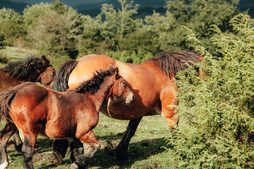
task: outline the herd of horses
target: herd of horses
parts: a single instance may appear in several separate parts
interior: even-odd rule
[[[8,168],[8,158],[6,149],[6,145],[10,137],[13,136],[16,149],[22,153],[24,158],[23,167],[28,169],[33,168],[33,162],[32,160],[34,148],[38,134],[42,135],[55,140],[53,146],[53,153],[60,164],[65,155],[66,151],[69,145],[67,138],[73,138],[71,159],[72,163],[70,168],[85,168],[89,161],[100,148],[100,143],[92,130],[98,124],[99,111],[111,118],[122,120],[130,120],[126,131],[121,141],[116,149],[116,157],[120,160],[124,160],[128,159],[128,149],[129,143],[137,128],[143,116],[156,115],[162,115],[168,123],[170,130],[178,123],[178,118],[175,117],[176,112],[174,106],[178,105],[177,94],[177,87],[175,84],[177,72],[188,68],[186,62],[192,64],[200,61],[200,57],[197,52],[174,51],[169,52],[162,52],[159,55],[139,64],[125,63],[104,55],[88,55],[76,60],[70,60],[63,64],[57,73],[45,56],[40,58],[30,57],[20,61],[7,64],[4,68],[0,68],[0,120],[5,119],[7,124],[0,133],[0,169]],[[90,148],[88,152],[84,155],[83,143],[88,144]],[[24,143],[19,136],[19,130],[24,136]],[[33,82],[40,82],[43,86],[39,85]]]

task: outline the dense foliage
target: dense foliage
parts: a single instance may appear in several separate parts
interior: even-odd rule
[[[188,37],[190,44],[194,45],[199,52],[203,55],[203,62],[196,65],[205,72],[205,76],[199,77],[193,66],[187,70],[179,73],[177,84],[179,88],[178,93],[179,105],[177,108],[180,119],[180,124],[173,133],[173,137],[169,141],[169,145],[173,148],[168,150],[171,160],[180,168],[253,168],[254,164],[254,69],[254,21],[247,15],[240,14],[234,17],[230,22],[233,30],[241,36],[231,35],[224,35],[217,26],[213,26],[210,30],[217,34],[212,40],[214,47],[223,57],[219,57],[210,53],[203,47],[201,42],[191,33]]]
[[[6,45],[23,46],[39,50],[42,53],[50,55],[54,58],[65,56],[72,58],[80,57],[86,54],[93,53],[105,54],[107,52],[121,52],[126,53],[130,56],[135,52],[139,57],[142,52],[143,58],[131,59],[123,58],[120,60],[137,61],[141,61],[152,54],[154,56],[162,51],[169,50],[189,50],[193,49],[187,45],[185,37],[188,33],[181,26],[183,25],[193,30],[193,31],[204,45],[210,52],[214,51],[209,40],[214,36],[214,32],[209,30],[210,25],[214,24],[218,26],[222,32],[233,32],[228,22],[234,15],[240,13],[237,9],[238,0],[169,0],[165,2],[165,9],[167,10],[165,14],[160,14],[155,11],[153,15],[144,17],[146,19],[134,18],[135,14],[137,14],[139,6],[133,5],[133,1],[125,0],[118,0],[121,5],[120,9],[116,9],[112,4],[103,4],[99,15],[93,18],[88,15],[80,14],[72,8],[65,5],[58,0],[50,3],[42,3],[30,6],[24,9],[23,15],[19,15],[12,10],[4,8],[0,10],[0,32],[4,33]]]
[[[52,63],[62,63],[67,59],[80,57],[92,53],[105,54],[120,61],[132,63],[140,63],[162,51],[171,50],[198,50],[203,56],[203,62],[196,64],[206,73],[204,77],[199,77],[195,69],[191,67],[187,70],[179,73],[177,84],[179,88],[178,94],[179,104],[177,108],[180,119],[180,125],[172,132],[172,136],[168,141],[170,148],[168,152],[169,158],[174,167],[183,168],[253,168],[254,164],[254,100],[254,21],[247,15],[239,14],[237,7],[239,0],[167,0],[164,6],[167,10],[165,14],[160,14],[155,11],[152,16],[146,16],[144,20],[134,17],[138,10],[138,5],[132,6],[133,2],[126,0],[118,0],[121,5],[121,9],[115,9],[114,5],[104,4],[101,9],[101,13],[95,18],[81,14],[57,0],[50,4],[45,3],[29,6],[23,11],[23,16],[12,10],[4,8],[0,10],[0,44],[25,47],[35,49],[49,56],[53,59]]]

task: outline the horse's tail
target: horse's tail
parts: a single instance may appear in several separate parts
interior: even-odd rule
[[[185,62],[188,62],[191,66],[193,62],[194,63],[202,61],[200,55],[196,52],[188,51],[190,52],[182,51],[172,51],[170,52],[167,51],[160,53],[159,56],[152,58],[148,60],[158,62],[159,65],[161,70],[170,78],[172,78],[171,77],[170,73],[172,72],[175,78],[177,73],[177,72],[187,69],[188,67]]]
[[[71,73],[76,66],[78,62],[79,61],[74,60],[70,60],[64,63],[64,64],[59,70],[56,75],[54,79],[54,84],[53,82],[52,90],[58,91],[59,92],[63,92],[67,90],[69,88],[68,83],[69,77]]]
[[[11,102],[16,95],[17,91],[18,90],[7,90],[3,92],[0,95],[0,120],[1,122],[2,118],[4,118],[8,121],[12,121],[12,119],[10,115],[10,110],[11,110],[10,106]]]

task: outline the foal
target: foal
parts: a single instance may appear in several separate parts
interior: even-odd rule
[[[126,87],[126,82],[118,73],[118,68],[109,67],[106,71],[100,71],[89,81],[83,83],[75,89],[72,89],[62,93],[47,89],[34,83],[27,82],[17,86],[0,94],[0,109],[2,110],[0,115],[6,119],[6,126],[0,133],[0,168],[6,168],[8,165],[8,161],[6,149],[6,144],[11,135],[19,129],[24,135],[24,141],[22,149],[22,153],[24,158],[23,166],[27,169],[33,168],[33,164],[32,159],[35,145],[38,133],[40,134],[53,139],[74,138],[78,139],[84,143],[91,145],[88,153],[77,156],[72,164],[71,168],[84,168],[88,163],[88,162],[100,148],[101,144],[97,139],[92,129],[97,125],[98,121],[99,111],[105,99],[109,97],[114,97],[119,100],[128,104],[133,100],[133,94],[130,89]]]

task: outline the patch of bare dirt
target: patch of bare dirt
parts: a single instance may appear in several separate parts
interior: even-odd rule
[[[42,153],[37,153],[33,155],[33,161],[34,165],[36,164],[40,165],[46,161],[47,161],[47,166],[52,166],[50,167],[57,166],[58,164],[58,163],[55,158],[53,154],[51,153],[53,152],[44,152]]]

